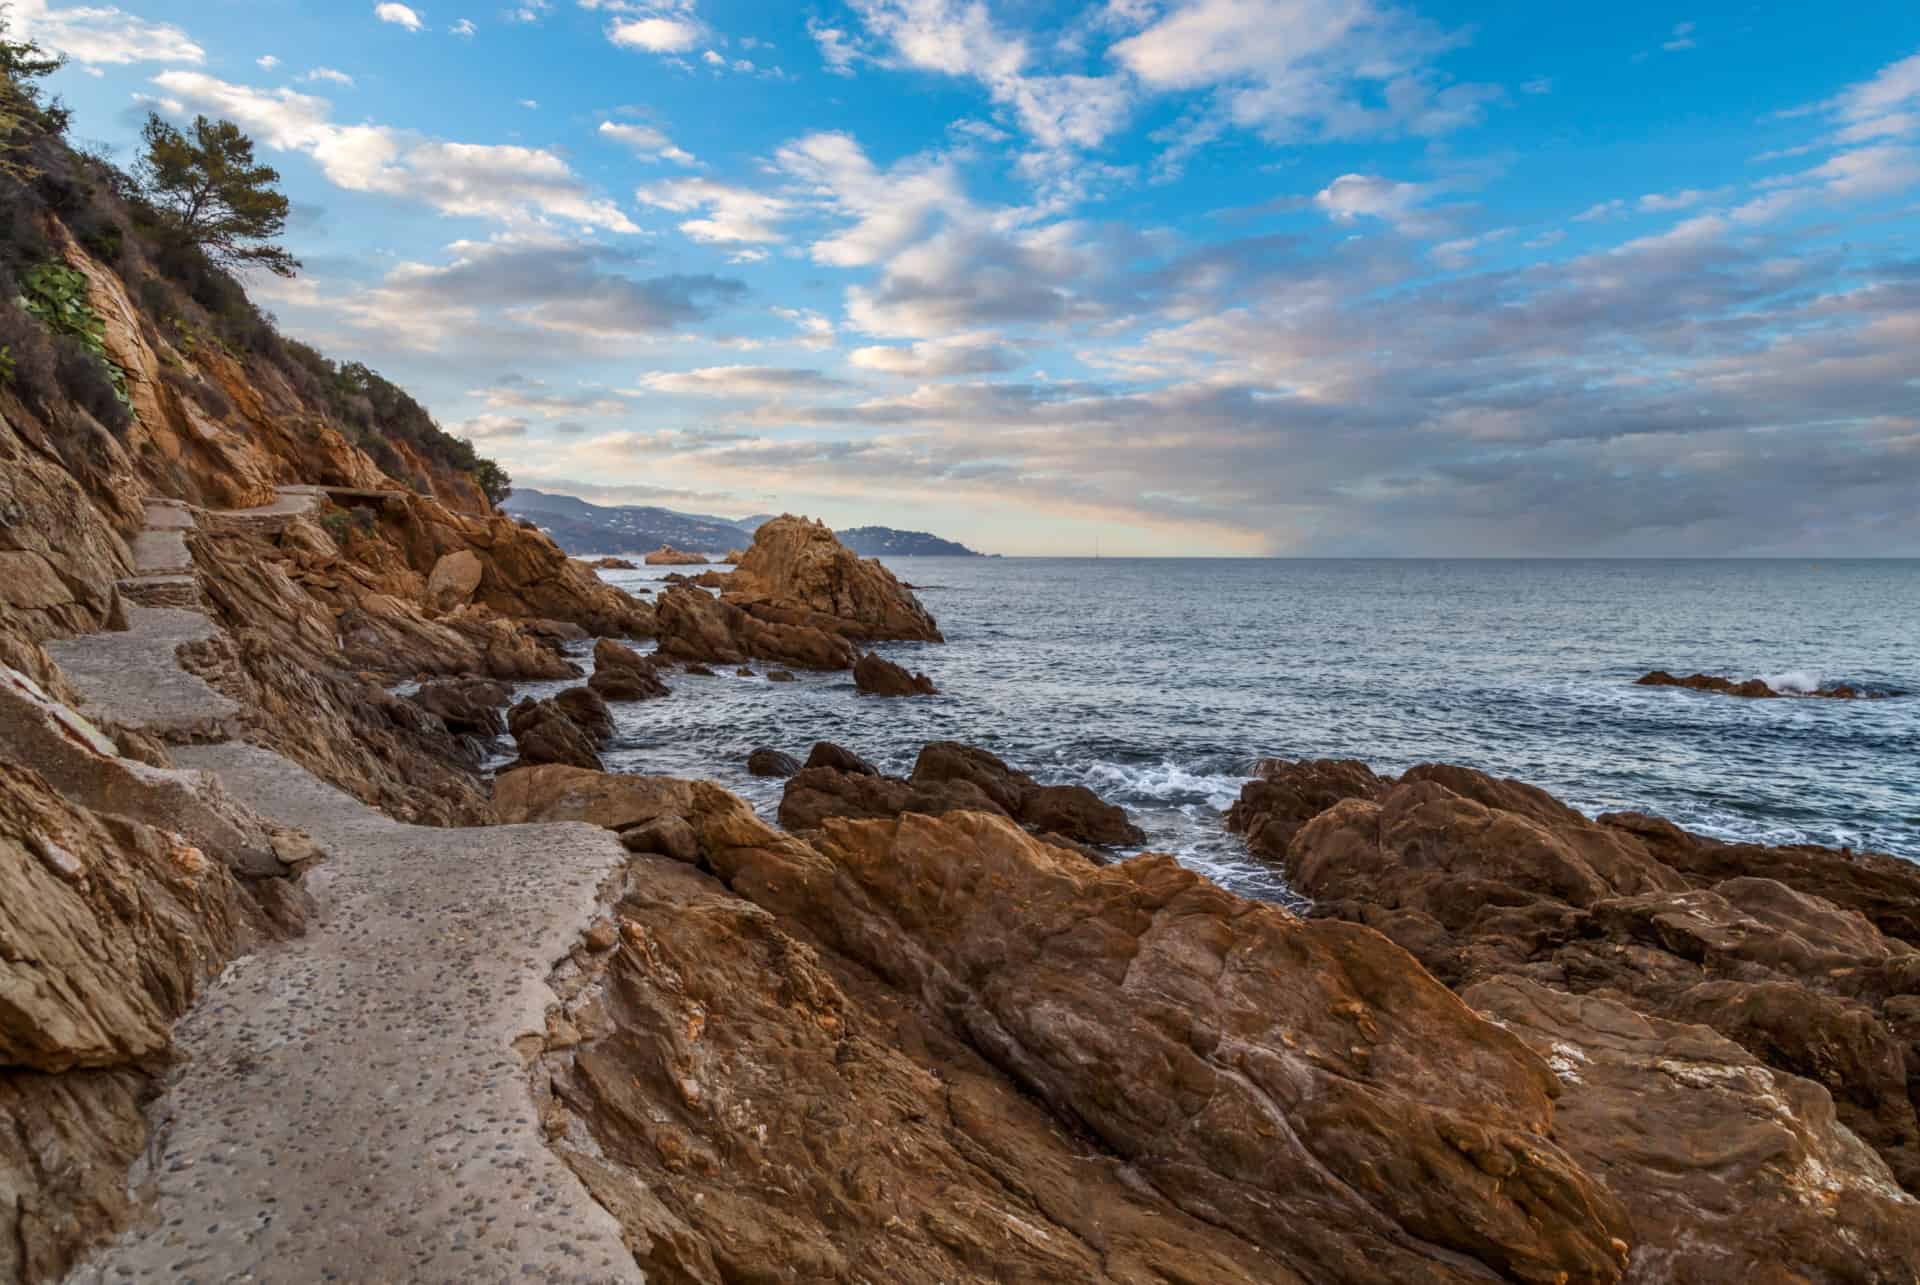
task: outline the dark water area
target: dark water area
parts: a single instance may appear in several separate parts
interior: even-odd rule
[[[1130,811],[1160,849],[1246,895],[1285,898],[1284,880],[1223,830],[1220,820],[1258,757],[1355,757],[1388,774],[1427,760],[1462,764],[1539,785],[1586,813],[1639,809],[1727,839],[1854,845],[1920,860],[1920,698],[1751,700],[1631,684],[1649,668],[1766,678],[1776,687],[1847,683],[1866,690],[1920,692],[1920,561],[1664,561],[887,559],[940,620],[946,645],[883,644],[882,655],[930,673],[942,690],[934,699],[862,697],[846,674],[802,674],[796,684],[669,674],[670,699],[614,707],[619,724],[610,770],[709,777],[772,813],[781,785],[745,774],[746,754],[764,744],[803,756],[813,740],[835,740],[902,774],[926,741],[946,738],[985,746],[1046,783],[1083,783]],[[622,587],[649,587],[672,569],[602,573]]]

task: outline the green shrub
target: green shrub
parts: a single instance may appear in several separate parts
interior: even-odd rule
[[[124,376],[117,366],[103,360],[83,340],[71,335],[62,335],[55,340],[56,373],[60,388],[71,402],[87,411],[104,426],[117,433],[124,431],[135,419],[124,383]]]
[[[15,364],[10,345],[0,345],[0,382],[9,386],[13,385],[15,374]]]
[[[125,371],[109,357],[105,344],[105,321],[91,305],[86,274],[58,263],[35,264],[21,276],[25,310],[100,366],[100,374],[126,413],[109,418],[95,414],[111,427],[121,428],[132,419],[132,403],[127,387]],[[80,362],[61,345],[58,366],[62,384],[91,410],[97,400],[96,381],[81,372]]]

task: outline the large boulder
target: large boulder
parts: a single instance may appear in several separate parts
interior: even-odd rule
[[[653,662],[630,648],[611,639],[599,639],[593,652],[595,667],[588,686],[609,701],[634,701],[660,698],[669,694],[669,689],[659,678]]]
[[[478,555],[470,549],[460,549],[442,556],[434,565],[427,582],[427,595],[434,606],[443,611],[466,604],[479,588],[484,572],[484,565]]]
[[[801,770],[802,764],[792,756],[770,747],[758,747],[749,754],[746,765],[749,774],[758,777],[790,778]]]
[[[664,593],[655,607],[659,655],[692,662],[736,665],[757,659],[797,668],[827,670],[852,669],[860,653],[846,637],[813,623],[761,617],[730,601],[719,600],[699,588],[677,586]]]
[[[923,748],[909,780],[887,777],[851,753],[825,742],[815,746],[805,769],[789,778],[778,813],[782,824],[792,830],[816,829],[827,817],[884,818],[907,812],[935,815],[956,811],[981,811],[1007,817],[1052,840],[1072,846],[1084,844],[1099,847],[1135,846],[1145,841],[1144,833],[1131,823],[1123,809],[1106,803],[1084,786],[1042,786],[985,750],[952,742],[935,742]]]
[[[937,689],[932,680],[923,673],[914,673],[869,651],[854,666],[853,676],[857,690],[876,695],[894,697],[937,694]]]
[[[1250,851],[1275,861],[1282,860],[1297,828],[1345,798],[1373,799],[1388,785],[1363,763],[1353,760],[1290,760],[1266,759],[1255,764],[1253,780],[1243,787],[1239,797],[1226,814],[1227,829],[1245,836]]]
[[[650,566],[669,565],[705,565],[710,559],[707,554],[682,551],[668,545],[663,545],[658,549],[645,555],[645,563]]]
[[[825,525],[788,514],[759,526],[753,544],[727,581],[728,600],[768,620],[823,628],[860,643],[883,640],[944,641],[936,623],[915,596],[876,560],[859,558],[839,542]]]
[[[518,765],[558,764],[598,771],[603,766],[597,752],[599,739],[580,724],[559,701],[553,698],[539,699],[528,697],[513,707],[508,716],[508,726],[519,748]]]
[[[502,710],[510,702],[511,690],[505,683],[484,679],[450,679],[424,684],[411,698],[424,709],[440,718],[451,733],[463,736],[490,737],[499,735],[507,729]]]
[[[1920,1194],[1920,1127],[1911,1087],[1920,1071],[1920,946],[1911,908],[1920,904],[1920,867],[1868,855],[1723,844],[1641,816],[1589,819],[1533,788],[1456,767],[1425,764],[1370,796],[1346,797],[1298,827],[1284,855],[1287,876],[1321,914],[1371,925],[1392,936],[1445,982],[1464,988],[1502,977],[1519,977],[1577,995],[1603,995],[1649,1018],[1710,1027],[1779,1077],[1801,1077],[1830,1093],[1840,1121],[1874,1148],[1902,1187]]]

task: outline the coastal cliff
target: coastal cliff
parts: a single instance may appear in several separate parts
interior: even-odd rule
[[[609,705],[700,698],[665,681],[712,664],[851,670],[875,641],[937,646],[942,629],[911,589],[804,517],[768,520],[715,591],[677,583],[654,606],[608,586],[538,531],[494,510],[500,477],[396,387],[281,338],[210,264],[165,264],[98,163],[54,149],[16,241],[75,279],[127,398],[92,399],[29,360],[0,392],[0,1280],[216,1278],[1241,1282],[1914,1280],[1920,1273],[1914,1102],[1920,1069],[1920,872],[1893,860],[1820,849],[1721,845],[1645,816],[1583,817],[1536,790],[1446,766],[1385,780],[1358,763],[1264,765],[1229,820],[1313,902],[1310,916],[1234,895],[1144,844],[1134,819],[1086,787],[1051,785],[979,748],[936,740],[900,778],[833,744],[760,766],[788,779],[778,827],[711,782],[596,771],[615,724]],[[577,680],[563,691],[510,703],[514,682]],[[521,759],[493,779],[482,768],[508,734]]]

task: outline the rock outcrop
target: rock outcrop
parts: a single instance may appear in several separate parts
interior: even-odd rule
[[[705,565],[711,561],[707,554],[682,551],[669,546],[662,547],[645,555],[644,561],[648,566]]]
[[[790,778],[801,770],[802,764],[792,756],[769,747],[758,747],[749,754],[746,765],[750,774],[759,777]]]
[[[765,619],[826,629],[853,641],[944,641],[935,621],[913,594],[876,560],[859,558],[840,544],[824,524],[789,515],[765,523],[756,530],[754,542],[727,581],[728,600]]]
[[[857,690],[870,694],[892,697],[938,694],[932,680],[923,673],[912,672],[869,651],[855,664],[853,673]]]
[[[1839,699],[1873,698],[1881,693],[1864,693],[1851,685],[1839,684],[1804,689],[1794,688],[1777,690],[1762,679],[1754,678],[1741,681],[1699,673],[1681,677],[1663,670],[1654,670],[1635,680],[1635,685],[1655,687],[1672,687],[1749,698],[1813,697]]]
[[[1084,786],[1043,786],[986,751],[946,741],[924,746],[909,779],[885,777],[864,760],[824,741],[815,746],[805,768],[789,778],[780,807],[781,824],[791,830],[816,830],[828,817],[885,818],[908,812],[937,815],[960,810],[980,811],[1007,817],[1052,840],[1103,847],[1139,846],[1146,835],[1131,823],[1123,809],[1106,803]]]
[[[1161,856],[1101,869],[983,812],[828,823],[812,843],[768,829],[739,800],[700,782],[670,800],[660,785],[591,787],[584,773],[537,769],[502,780],[496,806],[513,820],[593,816],[654,822],[671,807],[692,833],[696,865],[639,857],[608,930],[564,969],[539,1077],[555,1147],[623,1225],[649,1277],[711,1281],[784,1278],[1272,1281],[1618,1281],[1630,1256],[1626,1211],[1551,1138],[1556,1078],[1520,1039],[1472,1013],[1376,933],[1238,900]]]
[[[697,588],[677,586],[664,593],[655,605],[659,655],[686,661],[735,665],[754,659],[798,668],[830,670],[850,669],[858,659],[857,648],[842,635],[810,624],[763,618],[730,601],[718,599]]]
[[[1284,857],[1287,875],[1320,914],[1374,926],[1404,946],[1440,979],[1462,990],[1519,979],[1575,996],[1603,998],[1643,1018],[1639,1048],[1673,1040],[1672,1023],[1709,1028],[1744,1051],[1744,1061],[1712,1052],[1702,1076],[1734,1077],[1777,1085],[1788,1132],[1821,1132],[1806,1103],[1829,1100],[1838,1120],[1879,1154],[1834,1179],[1860,1191],[1920,1192],[1920,1129],[1912,1090],[1920,1068],[1920,868],[1881,856],[1721,843],[1633,813],[1587,819],[1537,789],[1455,767],[1426,765],[1390,783],[1341,765],[1275,766],[1243,795],[1240,821],[1255,835],[1295,828]],[[1604,1044],[1623,1029],[1604,1006],[1559,1006],[1543,1028],[1585,1017],[1601,1024],[1570,1044]],[[1920,1228],[1920,1207],[1885,1196],[1860,1207]],[[1685,1145],[1715,1154],[1734,1140],[1690,1131]],[[1310,802],[1351,790],[1311,819],[1301,819]],[[1827,1135],[1808,1154],[1841,1146]],[[1690,1181],[1709,1182],[1706,1162]],[[1778,1182],[1803,1181],[1781,1169]],[[1767,1199],[1792,1198],[1784,1187]]]
[[[606,738],[598,721],[589,714],[586,724],[576,714],[576,709],[558,697],[539,699],[528,697],[513,707],[508,716],[508,727],[519,749],[518,765],[557,764],[597,770],[602,766],[597,750]],[[611,735],[611,723],[609,719],[604,726],[605,733]],[[571,689],[594,695],[589,688]],[[603,701],[598,710],[606,710]]]
[[[608,701],[626,702],[660,698],[669,694],[669,689],[658,676],[656,667],[651,659],[611,639],[599,639],[594,648],[594,670],[588,685]]]

